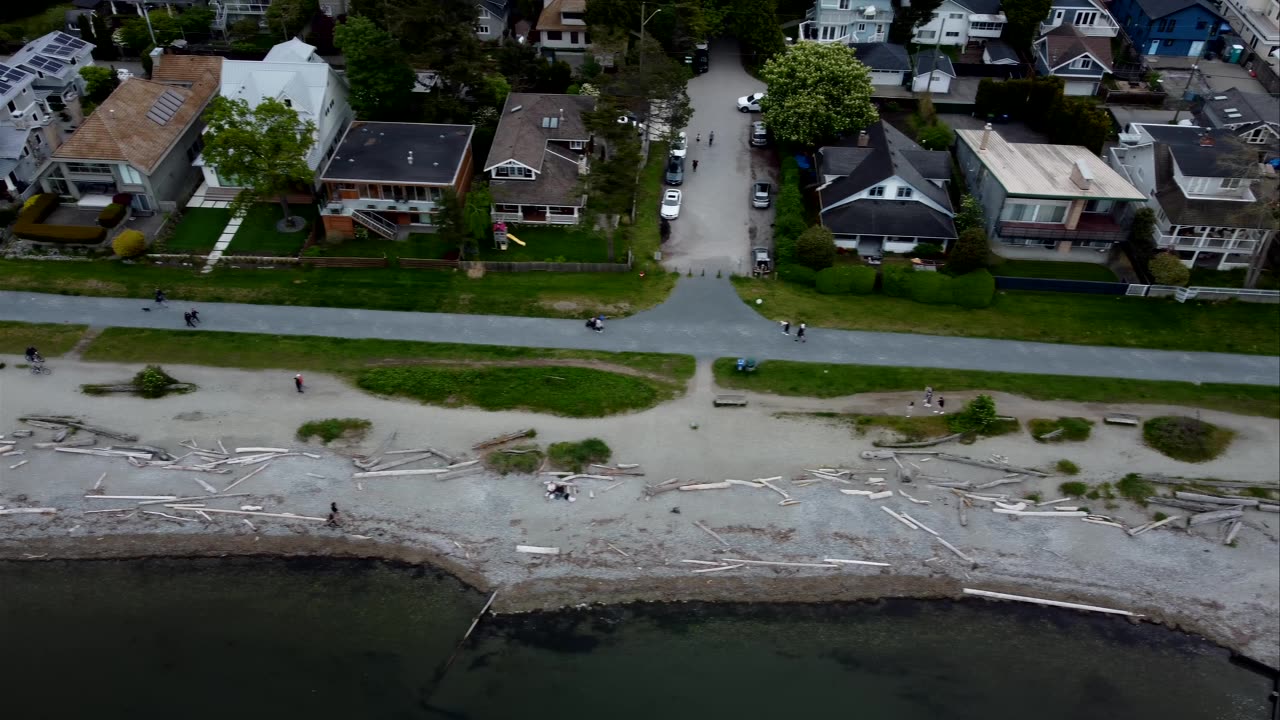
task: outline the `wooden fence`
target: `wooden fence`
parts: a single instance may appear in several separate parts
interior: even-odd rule
[[[1104,103],[1119,105],[1134,105],[1161,106],[1168,96],[1166,92],[1155,92],[1132,90],[1114,90],[1107,88],[1103,88],[1100,94]]]
[[[398,260],[399,267],[407,269],[457,269],[460,263],[456,260],[408,258],[400,257]]]
[[[301,259],[303,263],[316,267],[343,268],[384,268],[389,266],[388,258],[384,255],[379,257],[305,257]]]
[[[628,272],[632,266],[628,263],[585,263],[563,262],[499,262],[477,261],[464,261],[457,264],[463,270],[479,269],[489,272],[578,272],[591,273],[614,272]]]

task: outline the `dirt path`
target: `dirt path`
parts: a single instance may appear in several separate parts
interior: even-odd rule
[[[418,365],[427,365],[462,368],[485,367],[573,367],[598,370],[670,384],[674,381],[672,377],[640,370],[624,365],[598,360],[566,358],[562,359],[546,358],[503,361],[497,360],[457,360],[424,358],[424,359],[404,359],[389,358],[367,363],[369,367],[388,367]]]
[[[102,472],[107,494],[195,496],[204,492],[194,476],[221,488],[246,473],[215,475],[134,468],[122,460],[65,454],[33,447],[52,436],[46,429],[15,442],[24,455],[0,463],[0,505],[57,507],[58,514],[0,516],[0,558],[275,552],[367,555],[433,562],[482,587],[502,586],[505,610],[624,599],[849,599],[879,595],[954,596],[965,586],[1120,607],[1191,628],[1274,666],[1280,665],[1280,547],[1274,538],[1280,518],[1251,513],[1234,549],[1220,544],[1220,527],[1158,530],[1133,539],[1114,528],[1061,519],[1012,518],[975,506],[961,526],[953,494],[921,485],[907,491],[931,505],[914,505],[897,496],[882,503],[910,514],[978,561],[977,569],[962,562],[925,532],[909,530],[864,498],[842,495],[836,485],[793,486],[789,480],[804,468],[842,466],[894,478],[883,462],[859,459],[873,438],[853,436],[847,425],[812,418],[776,419],[777,411],[826,409],[895,412],[907,397],[891,394],[815,402],[753,395],[747,408],[712,409],[714,389],[709,363],[701,363],[685,396],[650,410],[607,418],[581,419],[434,407],[367,395],[330,376],[308,374],[308,393],[296,393],[289,372],[170,366],[173,376],[200,385],[196,393],[159,399],[83,396],[77,386],[128,377],[137,367],[63,360],[51,377],[0,370],[0,433],[12,438],[22,413],[78,414],[95,423],[136,432],[143,442],[175,450],[190,437],[203,447],[272,446],[305,449],[322,457],[284,457],[236,488],[251,497],[209,501],[211,507],[262,506],[271,511],[324,516],[331,501],[342,507],[344,525],[336,529],[302,521],[255,519],[253,530],[233,515],[187,523],[129,512],[82,514],[132,503],[84,498]],[[328,417],[362,417],[375,427],[359,450],[369,452],[394,430],[397,448],[434,447],[463,458],[478,440],[533,426],[540,444],[599,436],[613,448],[613,462],[640,462],[645,473],[604,494],[609,482],[583,480],[585,496],[574,504],[545,501],[538,478],[479,473],[447,481],[419,476],[354,479],[351,461],[331,448],[301,445],[292,437],[300,423]],[[1042,446],[1022,434],[945,449],[982,459],[996,452],[1018,465],[1045,465],[1062,456],[1079,462],[1086,481],[1114,481],[1130,471],[1275,481],[1280,473],[1280,421],[1205,412],[1201,416],[1241,433],[1226,458],[1200,466],[1174,462],[1140,446],[1134,430],[1098,427],[1086,444]],[[671,478],[707,481],[775,476],[799,505],[782,506],[773,492],[743,487],[705,492],[669,492],[644,501],[641,486]],[[889,568],[745,568],[702,575],[683,559],[712,561],[726,557],[811,563],[829,557],[889,562]],[[1020,416],[1097,415],[1090,405],[1039,403],[1001,396],[1000,409]],[[956,479],[990,480],[991,472],[936,460],[922,467]],[[1061,477],[1050,477],[1000,489],[1055,498]],[[1094,508],[1132,524],[1149,519],[1151,511],[1124,503],[1113,509]],[[516,544],[559,547],[558,557],[517,553]],[[727,549],[693,524],[697,520],[729,542]]]

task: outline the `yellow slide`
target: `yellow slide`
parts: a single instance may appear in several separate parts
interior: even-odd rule
[[[526,246],[526,243],[515,236],[509,233],[506,234],[506,238],[522,246]]]

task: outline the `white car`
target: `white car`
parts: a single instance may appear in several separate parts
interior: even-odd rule
[[[685,157],[687,153],[687,136],[685,132],[680,132],[675,140],[671,143],[670,150],[670,155],[677,157]]]
[[[660,212],[661,219],[673,220],[678,218],[680,212],[682,199],[682,191],[675,189],[668,189],[664,191]]]
[[[739,111],[744,113],[761,111],[760,102],[765,96],[765,92],[757,92],[737,99],[737,107]]]

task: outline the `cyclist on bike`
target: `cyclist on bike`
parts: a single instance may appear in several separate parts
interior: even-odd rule
[[[29,346],[25,352],[26,358],[28,362],[31,362],[43,361],[37,349],[33,346]]]

